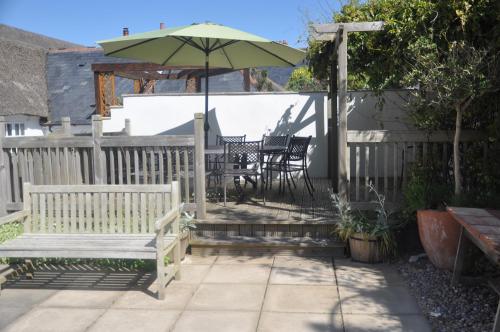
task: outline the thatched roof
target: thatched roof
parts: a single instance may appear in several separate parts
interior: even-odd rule
[[[48,117],[48,98],[46,78],[46,70],[47,50],[53,48],[74,47],[78,45],[62,41],[0,24],[0,115],[8,115],[23,114],[44,117]]]
[[[31,45],[33,47],[39,47],[45,49],[56,49],[76,47],[81,47],[81,45],[76,44],[35,33],[2,24],[0,24],[0,38],[20,42]]]

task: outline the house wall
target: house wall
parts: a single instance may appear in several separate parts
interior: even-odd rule
[[[300,93],[288,92],[274,92],[272,93],[212,93],[209,98],[209,121],[210,125],[209,142],[214,145],[216,135],[247,135],[247,140],[260,140],[263,134],[281,135],[285,134],[302,136],[313,135],[312,146],[309,152],[309,170],[312,176],[327,176],[327,97],[325,92]],[[157,94],[155,95],[123,95],[123,107],[112,108],[110,120],[104,121],[104,132],[113,132],[123,130],[125,119],[131,119],[131,135],[162,135],[193,134],[193,113],[204,111],[204,94]],[[348,125],[349,129],[365,130],[370,129],[382,129],[403,130],[409,128],[407,118],[401,108],[403,92],[388,91],[384,95],[386,100],[383,111],[376,110],[377,99],[366,92],[350,92],[351,98]]]
[[[44,128],[40,124],[40,117],[36,116],[24,115],[8,115],[4,117],[6,124],[13,123],[23,123],[25,128],[24,136],[44,136]]]

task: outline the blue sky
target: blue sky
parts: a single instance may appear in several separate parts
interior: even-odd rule
[[[163,22],[169,27],[199,22],[210,21],[226,25],[262,36],[272,40],[287,40],[291,46],[305,46],[306,28],[308,20],[324,22],[331,16],[331,12],[337,8],[339,1],[335,0],[191,0],[162,1],[158,0],[113,1],[79,0],[54,1],[46,0],[0,0],[0,23],[6,24],[30,31],[88,46],[95,46],[95,41],[120,36],[123,27],[128,27],[131,33],[143,32],[160,28],[158,23]]]

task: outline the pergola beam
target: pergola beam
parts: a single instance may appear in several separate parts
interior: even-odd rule
[[[349,153],[347,143],[347,104],[348,100],[347,91],[347,45],[349,32],[361,32],[378,31],[383,29],[384,22],[380,21],[372,22],[357,22],[343,23],[315,24],[310,26],[310,39],[320,41],[335,41],[335,50],[337,57],[337,69],[332,65],[330,78],[334,78],[333,77],[335,68],[337,72],[337,88],[338,106],[332,92],[330,103],[331,105],[332,127],[332,136],[337,139],[337,144],[334,144],[338,150],[336,154],[332,159],[334,160],[331,166],[332,172],[333,185],[342,199],[347,201],[349,197],[348,188],[349,181],[348,177],[349,157]],[[334,118],[338,116],[338,127],[336,126],[337,122]],[[332,80],[332,89],[333,87],[333,79]]]

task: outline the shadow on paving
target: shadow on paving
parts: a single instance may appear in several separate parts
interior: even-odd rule
[[[156,277],[155,273],[124,269],[113,269],[97,266],[92,266],[84,264],[66,265],[59,265],[45,264],[36,266],[33,279],[28,279],[25,274],[14,277],[7,281],[5,285],[5,289],[49,289],[60,290],[64,289],[83,290],[108,290],[112,291],[123,290],[141,290],[149,294],[148,287],[155,281]]]

